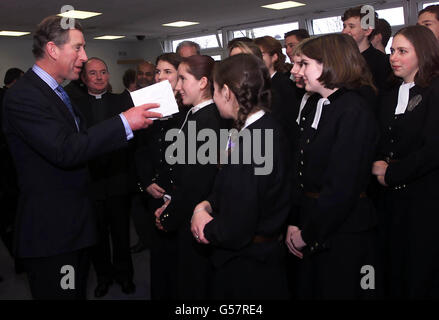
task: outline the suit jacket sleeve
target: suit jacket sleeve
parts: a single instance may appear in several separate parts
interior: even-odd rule
[[[119,115],[117,115],[101,123],[90,128],[86,131],[77,132],[75,128],[70,126],[64,119],[60,118],[60,114],[55,113],[49,104],[55,104],[56,102],[45,99],[38,100],[34,97],[41,97],[41,93],[37,90],[23,91],[19,92],[15,91],[15,95],[7,95],[5,103],[5,111],[8,128],[18,135],[25,141],[38,153],[48,161],[54,165],[63,168],[71,168],[85,163],[96,156],[107,152],[115,150],[127,144],[125,129]]]

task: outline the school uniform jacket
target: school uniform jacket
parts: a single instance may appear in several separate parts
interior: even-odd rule
[[[263,167],[264,163],[257,165],[253,159],[250,163],[243,163],[244,146],[242,137],[240,137],[238,147],[231,153],[239,152],[241,162],[237,164],[229,163],[222,166],[215,181],[215,186],[208,200],[212,206],[214,219],[205,226],[204,232],[214,249],[212,261],[218,267],[237,256],[249,256],[263,261],[278,248],[279,244],[276,240],[284,229],[290,208],[291,199],[290,194],[290,186],[288,141],[277,123],[269,113],[265,115],[247,127],[251,133],[252,141],[247,143],[252,145],[255,138],[255,131],[261,130],[261,146],[262,154],[272,158],[272,170],[268,174],[260,175],[255,175],[255,168]],[[271,153],[265,143],[266,130],[272,130],[273,134],[272,144],[273,148]],[[261,236],[275,239],[262,245],[253,243],[254,236]]]
[[[360,194],[366,191],[378,137],[377,125],[369,106],[356,92],[341,88],[328,97],[331,104],[324,106],[317,129],[310,127],[314,119],[304,114],[301,124],[301,134],[293,161],[293,197],[295,206],[291,212],[289,224],[298,226],[302,231],[302,237],[310,250],[315,252],[327,246],[332,234],[339,232],[356,232],[369,230],[376,225],[376,218],[374,208],[368,198],[360,198]],[[315,197],[308,197],[310,193],[319,195]]]
[[[410,89],[408,106],[404,113],[395,115],[395,110],[398,99],[399,86],[383,97],[380,116],[381,136],[378,152],[378,160],[388,161],[388,165],[385,176],[385,181],[388,186],[385,190],[383,195],[384,205],[385,227],[389,241],[388,247],[390,256],[390,265],[392,274],[398,274],[398,278],[391,281],[392,296],[417,298],[438,297],[439,281],[436,270],[439,266],[439,245],[435,238],[439,221],[439,189],[437,185],[439,178],[439,136],[438,132],[439,114],[438,102],[439,98],[439,78],[435,77],[427,88],[416,85]]]

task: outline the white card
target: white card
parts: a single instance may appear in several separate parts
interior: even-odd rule
[[[165,117],[169,116],[178,112],[179,111],[177,103],[170,82],[166,80],[146,87],[132,92],[130,92],[134,105],[138,106],[149,103],[157,103],[161,105],[158,108],[150,109],[150,111],[161,113]]]

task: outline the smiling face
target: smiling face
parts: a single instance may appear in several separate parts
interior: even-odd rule
[[[174,66],[170,63],[166,61],[162,60],[160,60],[157,64],[155,72],[155,80],[156,82],[160,82],[166,80],[170,82],[171,86],[174,91],[174,95],[176,92],[175,88],[177,84],[178,77],[177,76],[177,71]]]
[[[78,79],[84,62],[87,61],[87,56],[84,49],[85,41],[82,32],[76,29],[68,30],[69,34],[68,40],[65,44],[58,46],[51,41],[47,45],[48,54],[56,61],[55,65],[54,76],[55,80],[59,83],[61,83],[65,80],[74,80]]]
[[[100,94],[107,90],[109,79],[109,74],[107,68],[103,62],[96,59],[89,60],[84,66],[84,71],[82,79],[87,87],[89,92],[93,94]]]
[[[185,105],[192,105],[194,106],[204,101],[204,91],[206,88],[208,82],[206,77],[202,77],[199,81],[189,71],[187,63],[180,63],[178,70],[178,79],[177,84],[175,89],[179,92]]]
[[[411,42],[407,38],[402,35],[398,35],[394,37],[391,48],[390,63],[393,70],[395,76],[402,78],[406,83],[413,82],[415,76],[419,69],[418,64],[418,60],[415,49]]]
[[[290,71],[291,74],[293,75],[295,83],[298,88],[303,88],[305,87],[305,83],[304,82],[303,77],[300,73],[300,70],[302,66],[302,57],[297,55],[293,56],[293,66]]]
[[[316,60],[310,58],[302,54],[301,59],[301,63],[302,65],[298,74],[302,76],[305,85],[305,89],[308,91],[320,93],[324,90],[324,86],[320,83],[318,79],[322,75],[323,65]]]

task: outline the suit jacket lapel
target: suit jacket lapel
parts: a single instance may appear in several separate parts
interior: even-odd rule
[[[28,72],[30,79],[41,91],[48,99],[56,105],[56,109],[60,110],[61,113],[73,128],[77,129],[76,126],[75,121],[73,117],[67,107],[59,96],[52,90],[48,84],[44,82],[41,78],[30,69]]]

